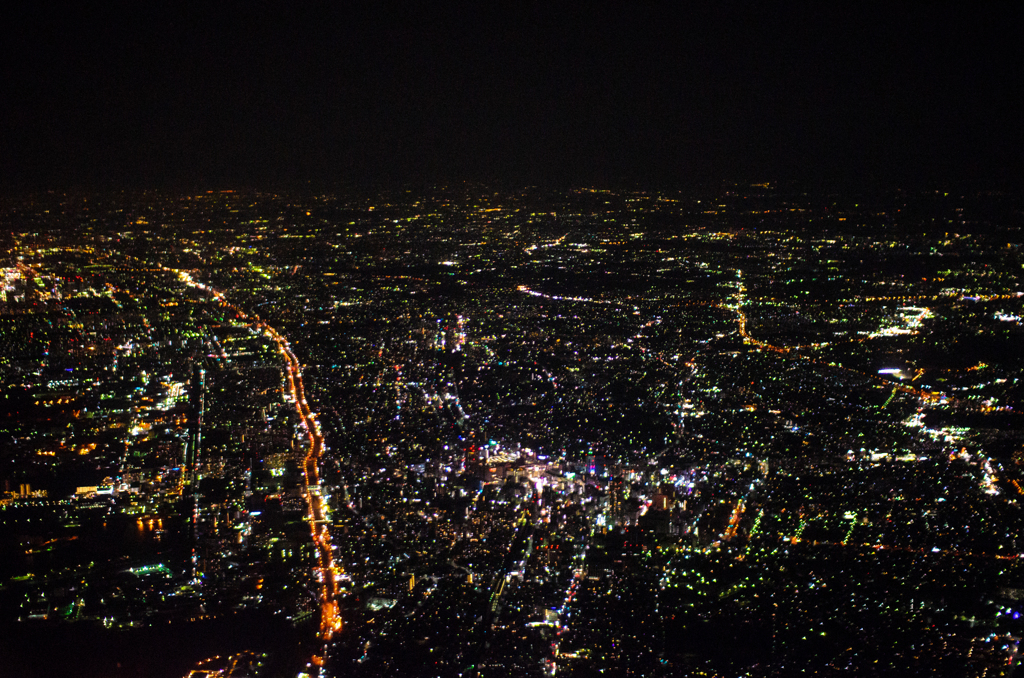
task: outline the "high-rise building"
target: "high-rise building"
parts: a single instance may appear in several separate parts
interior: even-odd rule
[[[625,483],[623,477],[618,476],[609,481],[609,506],[611,515],[614,519],[618,519],[622,517],[624,508],[625,488]]]

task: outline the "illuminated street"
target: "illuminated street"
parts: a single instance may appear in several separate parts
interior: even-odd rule
[[[0,619],[0,678],[787,678],[794,676],[1017,678],[1024,659],[1024,44],[1012,3],[935,4],[525,3],[277,3],[155,3],[15,3],[0,22]]]

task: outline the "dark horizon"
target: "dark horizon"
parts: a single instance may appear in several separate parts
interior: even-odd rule
[[[24,7],[5,22],[1,95],[8,104],[0,117],[0,191],[74,188],[219,186],[282,187],[475,181],[508,184],[695,186],[722,182],[793,181],[839,188],[920,187],[933,185],[1012,188],[1024,178],[1021,165],[1024,61],[1009,12],[998,7],[967,10],[944,6],[853,13],[799,5],[780,13],[749,7],[682,11],[655,5],[627,9],[603,3],[577,11],[532,3],[513,10],[342,9],[325,5],[226,4],[215,8],[146,7],[81,8],[60,13]]]

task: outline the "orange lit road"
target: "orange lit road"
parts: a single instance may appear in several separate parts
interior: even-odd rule
[[[223,294],[192,279],[190,273],[183,271],[174,271],[185,284],[207,291],[219,302],[236,313],[239,318],[249,320],[266,334],[275,343],[285,362],[288,391],[309,441],[303,463],[307,504],[307,519],[310,524],[312,539],[317,551],[318,565],[316,573],[320,588],[321,618],[319,636],[326,644],[342,626],[342,620],[338,613],[337,597],[339,592],[338,576],[340,572],[334,561],[330,535],[324,516],[318,466],[323,450],[323,437],[318,423],[306,401],[300,364],[292,351],[286,338],[255,315],[251,316],[227,301]],[[313,656],[313,663],[323,665],[323,655]]]
[[[731,516],[726,530],[723,537],[723,541],[729,541],[735,536],[739,526],[739,524],[745,509],[745,503],[743,499],[739,499]]]
[[[301,367],[284,337],[260,320],[259,324],[274,341],[285,358],[289,393],[293,399],[303,427],[309,436],[309,444],[304,461],[304,468],[308,513],[313,541],[317,548],[319,578],[321,585],[321,618],[320,635],[326,642],[341,628],[342,622],[337,609],[338,582],[336,576],[338,572],[334,563],[330,535],[324,520],[318,466],[323,449],[323,438],[316,418],[310,410],[305,398]]]

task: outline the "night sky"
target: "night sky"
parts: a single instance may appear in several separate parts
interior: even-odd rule
[[[0,189],[59,188],[107,185],[134,187],[419,182],[462,180],[578,184],[632,182],[667,185],[722,181],[790,180],[862,184],[919,184],[966,181],[1014,186],[1024,175],[1024,44],[1011,2],[982,8],[914,2],[911,9],[852,3],[848,12],[823,4],[708,4],[716,9],[679,9],[675,3],[506,3],[498,9],[451,7],[439,11],[417,3],[384,9],[370,3],[286,3],[147,3],[40,7],[35,2],[0,15]]]

